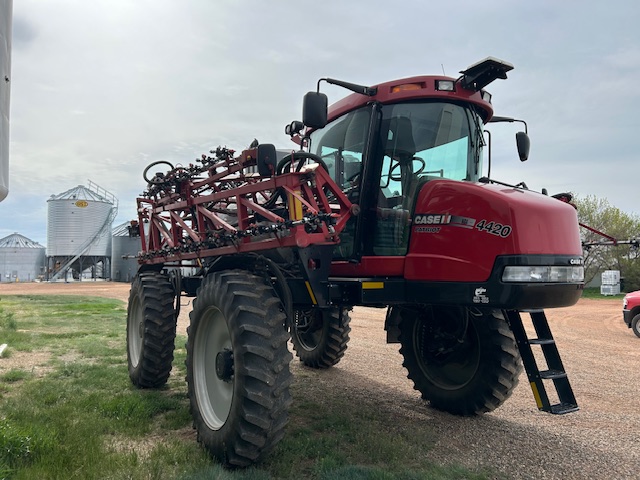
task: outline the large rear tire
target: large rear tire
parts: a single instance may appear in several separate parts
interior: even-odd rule
[[[308,367],[321,369],[330,367],[338,363],[344,355],[349,340],[350,326],[350,317],[347,309],[334,308],[328,309],[313,308],[305,311],[299,310],[294,311],[294,317],[291,322],[291,334],[293,347],[299,359]]]
[[[132,283],[128,304],[127,325],[127,351],[129,376],[133,384],[140,388],[157,388],[163,386],[167,381],[171,372],[176,332],[176,314],[174,305],[175,293],[169,277],[157,272],[147,272],[137,274]]]
[[[288,334],[283,327],[285,319],[281,304],[272,287],[265,284],[261,278],[242,271],[225,271],[213,273],[204,279],[198,291],[190,317],[187,346],[187,381],[191,412],[199,442],[224,465],[243,467],[259,462],[283,437],[291,398],[289,389],[292,379],[289,366],[292,356],[287,348]]]
[[[522,369],[519,353],[512,333],[500,310],[483,311],[458,307],[427,306],[422,309],[405,309],[401,310],[400,333],[401,353],[404,358],[404,365],[408,372],[408,378],[414,382],[414,387],[435,408],[459,415],[472,415],[492,411],[503,403],[511,394],[516,386]]]

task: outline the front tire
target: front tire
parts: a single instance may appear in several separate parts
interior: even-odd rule
[[[287,348],[288,334],[283,327],[285,317],[279,300],[271,286],[265,284],[261,278],[242,271],[214,272],[204,279],[198,291],[190,317],[187,346],[187,379],[190,407],[199,442],[224,465],[243,467],[259,462],[283,437],[291,400],[289,389],[292,380],[289,364],[292,357]]]
[[[640,337],[640,314],[634,316],[631,323],[631,327],[634,333],[637,337]]]
[[[517,384],[522,368],[519,354],[513,335],[500,311],[482,311],[460,307],[426,306],[420,309],[401,309],[400,333],[401,353],[404,358],[403,366],[408,370],[408,378],[414,382],[414,388],[421,392],[423,399],[428,400],[433,407],[456,415],[472,415],[491,411],[498,407],[511,395]]]
[[[295,310],[291,325],[291,334],[293,347],[300,360],[308,367],[320,369],[328,368],[338,363],[344,355],[349,340],[350,326],[350,317],[347,309],[332,308],[326,309],[313,308],[305,311]]]
[[[174,303],[175,293],[169,277],[158,272],[146,272],[137,274],[132,283],[128,304],[127,319],[127,352],[129,376],[133,384],[140,388],[158,388],[164,385],[168,380],[172,366],[177,321]]]

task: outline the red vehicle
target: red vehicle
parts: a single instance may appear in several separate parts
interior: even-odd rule
[[[148,166],[143,175],[149,188],[138,201],[141,267],[132,285],[128,311],[127,338],[130,380],[144,388],[163,386],[170,374],[179,295],[195,296],[187,343],[187,381],[192,415],[200,442],[226,465],[245,466],[260,460],[282,438],[290,402],[289,337],[298,358],[310,368],[327,368],[341,361],[349,339],[349,310],[356,305],[386,308],[387,341],[399,343],[409,377],[431,406],[462,416],[492,411],[510,397],[524,365],[539,410],[564,414],[578,408],[543,310],[575,304],[583,288],[582,250],[575,208],[553,198],[483,176],[484,129],[490,121],[515,121],[495,116],[485,86],[514,68],[509,64],[489,57],[463,71],[460,77],[419,76],[368,87],[330,79],[320,80],[347,88],[354,93],[327,109],[327,97],[318,91],[305,95],[302,122],[292,122],[285,130],[301,148],[282,157],[272,145],[256,143],[238,155],[222,147],[187,167],[168,164],[169,172],[148,173],[162,161]],[[516,136],[521,160],[528,158],[528,136],[521,132]],[[526,312],[536,330],[535,339],[527,336],[520,312]],[[547,365],[538,366],[531,347],[541,347]],[[545,385],[555,388],[550,400]]]
[[[638,337],[640,337],[640,291],[634,291],[625,295],[623,302],[623,319],[626,325],[633,330],[634,334]]]

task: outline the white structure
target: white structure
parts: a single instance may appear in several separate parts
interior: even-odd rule
[[[141,250],[141,239],[139,235],[131,235],[131,223],[127,222],[118,226],[113,228],[111,259],[111,280],[121,282],[131,282],[137,272],[139,265],[136,258],[122,258],[125,257],[135,257]]]
[[[45,258],[45,247],[17,233],[15,233],[4,238],[0,239],[0,282],[28,282],[33,281],[44,276],[46,263]]]
[[[50,279],[54,280],[63,276],[70,268],[77,278],[87,268],[92,267],[94,278],[99,270],[104,277],[111,270],[106,266],[111,256],[111,227],[117,212],[117,199],[111,194],[90,181],[89,188],[80,185],[57,195],[52,195],[48,201],[47,232],[47,254]]]
[[[616,270],[607,270],[602,273],[601,278],[601,295],[616,295],[620,293],[620,271]]]

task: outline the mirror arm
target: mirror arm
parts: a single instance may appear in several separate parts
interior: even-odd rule
[[[501,116],[493,116],[489,121],[488,123],[494,123],[509,122],[507,123],[519,122],[524,124],[525,133],[529,134],[528,133],[528,128],[527,124],[524,120]]]

